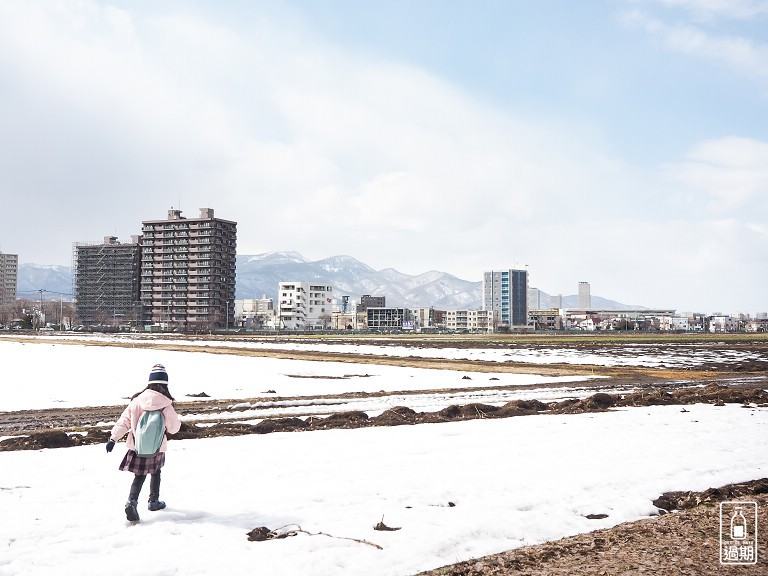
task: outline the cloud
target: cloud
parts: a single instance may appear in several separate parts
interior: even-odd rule
[[[729,137],[700,142],[687,154],[683,162],[665,166],[662,171],[674,181],[683,185],[688,198],[689,207],[702,202],[711,213],[734,213],[749,214],[753,217],[765,213],[768,202],[768,143],[746,138]]]
[[[722,64],[739,73],[761,82],[764,89],[768,89],[768,45],[744,34],[738,35],[708,32],[703,28],[687,22],[679,23],[670,23],[660,18],[655,18],[640,10],[635,10],[624,15],[623,19],[626,24],[641,29],[669,50]],[[728,14],[741,14],[746,12],[734,10]],[[762,13],[766,6],[762,4],[758,13]],[[720,3],[713,2],[712,10]],[[678,4],[670,1],[665,4]],[[684,5],[695,4],[691,2]]]
[[[710,20],[717,18],[727,18],[740,20],[751,19],[768,15],[768,1],[764,0],[652,0],[652,2],[668,7],[681,8],[699,19]]]
[[[122,237],[138,232],[140,220],[162,217],[171,204],[193,211],[210,204],[219,216],[240,221],[239,246],[247,251],[269,250],[277,237],[283,245],[310,246],[321,256],[346,250],[350,236],[361,251],[384,252],[393,237],[402,237],[407,245],[454,230],[482,231],[490,213],[510,224],[536,220],[551,211],[582,207],[579,189],[599,203],[600,178],[615,170],[615,162],[601,153],[599,137],[585,136],[579,127],[522,120],[482,102],[456,86],[408,64],[361,56],[338,49],[308,34],[291,33],[293,23],[263,19],[238,29],[196,14],[130,12],[86,1],[74,4],[44,2],[0,3],[0,70],[11,89],[1,96],[6,123],[16,131],[0,144],[6,154],[5,185],[21,199],[34,193],[44,203],[55,203],[57,211],[38,215],[43,223],[50,219],[65,246],[71,241],[101,237],[119,222]],[[72,226],[61,228],[61,211],[78,208],[65,216]],[[331,225],[342,215],[344,233]]]
[[[0,0],[0,176],[5,212],[3,248],[27,262],[69,263],[72,242],[138,234],[142,220],[162,218],[172,205],[195,217],[198,207],[213,207],[217,216],[238,221],[238,254],[252,254],[281,249],[297,250],[310,259],[349,253],[376,268],[394,267],[411,275],[436,268],[467,279],[479,279],[484,269],[530,265],[536,286],[565,293],[591,269],[596,294],[622,298],[620,286],[638,287],[634,302],[666,306],[663,282],[645,300],[633,276],[639,270],[651,285],[658,277],[684,280],[700,261],[726,262],[716,248],[724,243],[742,254],[751,254],[752,245],[765,247],[765,228],[737,212],[759,206],[766,154],[759,141],[739,138],[703,141],[681,159],[656,172],[617,157],[600,126],[578,117],[522,114],[415,65],[349,50],[318,37],[290,12],[266,12],[245,21],[228,20],[219,12],[177,11],[149,4],[146,12],[83,0],[77,3],[31,0],[22,3]],[[693,36],[686,50],[713,50],[709,36]],[[699,205],[727,212],[734,225],[715,224],[727,216],[700,212]],[[686,210],[700,219],[696,222],[677,221],[675,210]],[[659,22],[658,37],[669,37],[673,28]],[[744,268],[751,275],[755,259],[745,257]],[[645,18],[638,21],[652,29],[657,23]]]

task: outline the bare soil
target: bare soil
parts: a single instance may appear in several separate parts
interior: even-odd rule
[[[755,576],[768,574],[768,547],[760,533],[760,527],[768,525],[768,477],[747,483],[731,485],[698,493],[688,492],[668,493],[653,501],[670,505],[670,513],[537,545],[524,547],[420,573],[418,576],[594,576],[633,575],[676,576],[710,576],[726,574],[730,576]],[[720,520],[719,503],[726,500],[753,501],[758,504],[758,552],[756,565],[720,565]]]

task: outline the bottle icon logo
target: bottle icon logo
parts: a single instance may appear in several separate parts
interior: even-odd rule
[[[753,501],[740,502],[720,502],[720,565],[753,565],[757,563],[758,549],[758,516],[757,503]]]
[[[743,514],[741,507],[736,507],[733,515],[731,518],[731,538],[734,540],[743,540],[747,538],[747,521]]]

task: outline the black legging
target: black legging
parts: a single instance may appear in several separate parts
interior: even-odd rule
[[[150,487],[150,493],[149,500],[154,501],[159,499],[159,494],[161,478],[161,473],[158,469],[158,472],[151,474]],[[137,500],[147,476],[136,474],[130,488],[129,499],[133,500]]]

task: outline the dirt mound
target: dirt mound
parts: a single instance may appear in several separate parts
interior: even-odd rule
[[[538,400],[517,400],[506,403],[501,409],[516,409],[526,413],[534,413],[549,410],[550,406]]]
[[[595,412],[604,411],[616,405],[616,397],[612,395],[604,393],[597,393],[585,399],[579,400],[567,400],[555,405],[559,413],[572,413]]]
[[[727,403],[768,406],[768,393],[759,386],[725,386],[712,383],[706,386],[679,388],[651,388],[638,392],[612,395],[600,392],[584,399],[572,399],[548,404],[537,400],[521,400],[508,402],[501,407],[479,403],[452,405],[435,412],[417,412],[405,406],[394,407],[373,418],[361,411],[338,412],[327,417],[311,417],[304,419],[294,417],[267,419],[257,424],[252,424],[223,421],[212,425],[183,422],[178,433],[169,437],[173,439],[188,439],[223,436],[324,429],[348,429],[375,426],[392,426],[406,424],[439,423],[481,418],[501,418],[530,415],[539,413],[568,414],[604,411],[619,407],[629,407],[705,403],[718,406]],[[0,451],[64,447],[107,442],[108,432],[91,428],[87,434],[73,433],[78,429],[35,431],[28,436],[10,438],[0,442]]]
[[[730,387],[711,383],[704,387],[687,388],[675,390],[670,392],[661,389],[657,389],[628,394],[616,402],[616,406],[643,406],[704,403],[715,404],[719,403],[762,404],[768,403],[768,392],[759,387]]]
[[[376,425],[391,426],[405,424],[415,424],[418,420],[418,413],[408,407],[402,406],[398,406],[387,410],[375,417],[371,419]]]
[[[359,411],[347,411],[332,414],[325,418],[308,418],[308,427],[315,429],[342,428],[356,428],[364,426],[368,424],[369,417],[365,412]]]
[[[0,451],[25,450],[32,450],[50,448],[63,448],[99,442],[106,442],[108,434],[99,432],[89,433],[84,435],[76,434],[69,434],[63,431],[57,430],[53,430],[34,433],[27,436],[7,439],[0,444]]]
[[[668,512],[675,510],[687,510],[706,503],[717,503],[723,501],[753,496],[757,494],[768,494],[768,477],[758,480],[737,484],[731,484],[718,488],[710,488],[702,492],[680,491],[666,492],[653,501],[654,506]]]
[[[274,432],[286,432],[308,427],[310,425],[303,419],[291,418],[266,419],[255,425],[255,431],[260,434]]]
[[[182,421],[180,429],[177,433],[168,438],[175,440],[192,439],[202,437],[204,429],[187,423]]]

